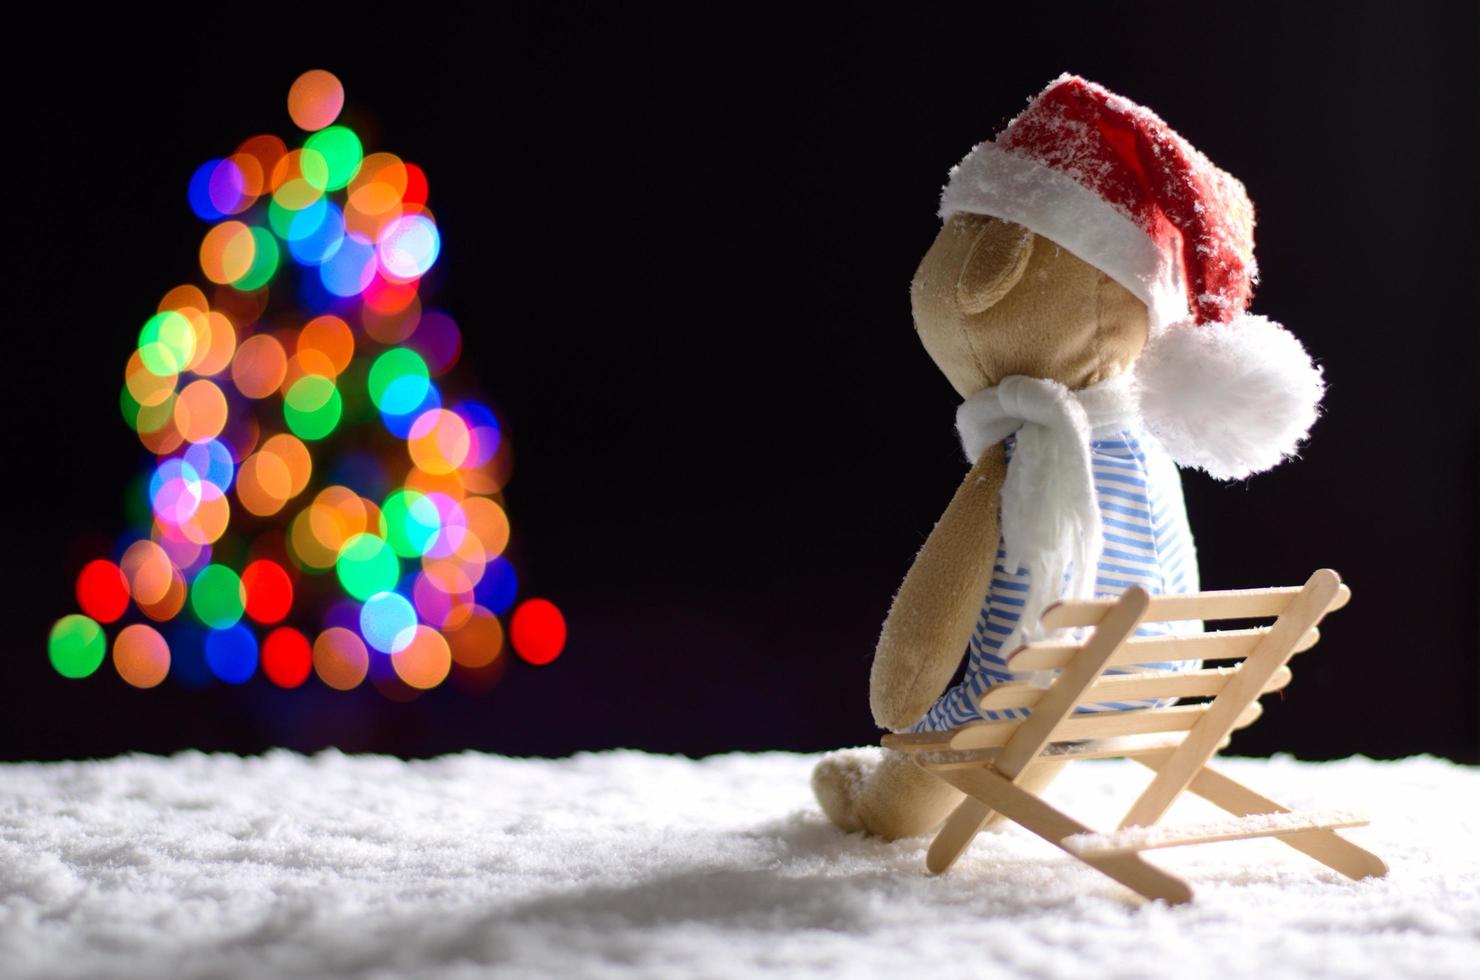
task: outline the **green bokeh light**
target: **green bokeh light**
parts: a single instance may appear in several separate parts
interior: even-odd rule
[[[299,155],[299,169],[303,180],[310,186],[320,191],[325,191],[330,180],[330,166],[321,148],[314,146],[311,139]]]
[[[159,405],[139,407],[135,419],[135,430],[144,433],[152,433],[157,432],[168,424],[173,416],[177,395],[172,394]]]
[[[383,503],[382,516],[387,529],[386,542],[396,554],[404,558],[420,558],[430,549],[440,529],[441,521],[439,512],[431,500],[416,490],[402,489],[390,494]]]
[[[322,188],[331,191],[344,188],[357,174],[363,159],[363,149],[358,136],[345,126],[328,126],[312,135],[304,143],[304,151],[315,151],[322,156],[327,168],[327,179]]]
[[[125,421],[132,430],[138,432],[140,410],[142,406],[133,396],[125,383],[121,390],[119,403],[121,412]]]
[[[305,375],[293,384],[285,397],[284,406],[285,421],[292,432],[302,440],[322,439],[332,433],[340,420],[342,412],[342,403],[338,390],[330,379],[317,375]]]
[[[336,571],[342,586],[349,595],[362,601],[379,592],[392,590],[399,580],[400,566],[396,554],[384,540],[373,535],[361,533],[351,537],[342,548],[336,562]]]
[[[75,679],[88,677],[96,671],[102,662],[106,653],[106,640],[103,629],[95,620],[80,614],[70,614],[58,620],[51,629],[48,640],[48,652],[52,665],[62,676]]]
[[[199,572],[190,589],[190,604],[199,620],[212,629],[223,629],[234,625],[241,619],[244,609],[244,591],[239,577],[236,572],[222,564],[209,564]]]
[[[167,377],[178,374],[184,370],[194,356],[196,344],[195,332],[189,319],[177,311],[167,310],[150,317],[141,330],[138,343],[140,358],[145,368],[157,377]]]
[[[285,241],[289,238],[289,232],[293,221],[301,212],[284,206],[274,197],[269,201],[266,211],[269,226],[277,237]]]
[[[368,386],[371,399],[377,408],[383,408],[387,391],[399,380],[409,377],[430,378],[426,363],[416,352],[406,348],[392,348],[382,353],[373,363],[370,370]]]
[[[253,261],[245,274],[231,285],[236,289],[244,291],[256,290],[268,284],[276,273],[280,263],[281,254],[277,241],[269,230],[253,225],[250,229],[255,245]]]

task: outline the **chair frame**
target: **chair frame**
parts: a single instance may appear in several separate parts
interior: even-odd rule
[[[1389,869],[1381,859],[1336,833],[1336,829],[1367,824],[1364,817],[1347,811],[1294,813],[1208,765],[1233,732],[1260,717],[1259,695],[1283,688],[1290,680],[1289,658],[1315,644],[1321,618],[1348,603],[1351,593],[1333,570],[1320,568],[1302,587],[1156,595],[1134,586],[1115,599],[1075,600],[1052,605],[1041,617],[1046,631],[1092,626],[1085,640],[1041,640],[1018,648],[1008,659],[1014,670],[1059,672],[1048,688],[1021,680],[991,687],[979,700],[982,708],[1031,708],[1026,719],[972,722],[949,731],[885,735],[884,747],[910,754],[914,761],[967,795],[938,830],[926,857],[931,873],[948,871],[994,813],[1013,821],[1145,897],[1179,904],[1192,900],[1191,886],[1142,858],[1142,850],[1265,836],[1274,838],[1352,879],[1385,875]],[[1111,834],[1098,834],[1038,796],[1066,760],[1116,757],[1133,759],[1156,774]],[[1134,636],[1142,621],[1239,619],[1277,617],[1268,627],[1154,637]],[[1234,815],[1232,820],[1179,829],[1156,826],[1177,798],[1188,790]],[[1199,705],[1076,713],[1077,705],[1113,699],[1212,697]],[[1106,676],[1106,667],[1171,660],[1241,660],[1237,667],[1178,672],[1140,670]]]

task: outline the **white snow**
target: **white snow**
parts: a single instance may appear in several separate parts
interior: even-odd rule
[[[1342,832],[1385,857],[1394,870],[1387,879],[1350,882],[1272,840],[1239,841],[1157,852],[1150,859],[1190,880],[1197,897],[1188,907],[1140,903],[1127,890],[1017,827],[983,834],[948,876],[932,878],[923,869],[925,838],[889,844],[834,830],[811,800],[808,779],[815,755],[728,755],[697,761],[627,751],[544,761],[466,754],[427,761],[277,751],[257,758],[188,754],[91,762],[0,766],[0,977],[566,976],[592,977],[887,976],[1473,977],[1480,950],[1480,771],[1425,757],[1394,763],[1226,759],[1221,768],[1291,807],[1349,806],[1367,813],[1372,825]],[[1077,762],[1046,795],[1090,825],[1108,830],[1150,774],[1129,761]],[[1185,798],[1167,819],[1211,819],[1217,811]]]

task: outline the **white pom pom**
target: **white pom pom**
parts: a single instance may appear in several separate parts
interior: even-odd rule
[[[1320,371],[1298,340],[1281,326],[1261,316],[1242,315],[1230,323],[1171,324],[1148,344],[1135,369],[1141,393],[1141,411],[1147,426],[1180,466],[1201,468],[1217,479],[1236,480],[1271,468],[1293,454],[1317,418],[1319,402],[1326,388]]]

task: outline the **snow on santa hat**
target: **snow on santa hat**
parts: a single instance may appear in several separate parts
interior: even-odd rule
[[[1298,341],[1280,325],[1246,312],[1258,274],[1253,251],[1254,209],[1241,182],[1214,165],[1154,113],[1083,78],[1065,73],[1051,83],[994,140],[979,144],[952,170],[941,200],[941,218],[963,211],[1010,220],[1062,246],[1115,280],[1147,304],[1151,337],[1136,367],[1143,419],[1180,465],[1200,467],[1219,479],[1236,479],[1270,468],[1293,453],[1315,420],[1324,388],[1321,372]]]

